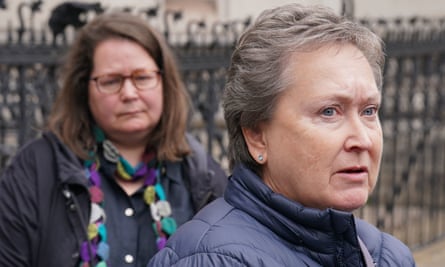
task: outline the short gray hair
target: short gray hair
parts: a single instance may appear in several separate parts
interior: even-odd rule
[[[353,44],[363,53],[372,68],[378,89],[382,89],[382,71],[384,63],[383,41],[369,29],[334,13],[330,8],[319,6],[304,6],[297,4],[289,4],[272,9],[264,11],[256,20],[241,36],[235,48],[229,70],[223,98],[223,106],[225,119],[229,136],[228,158],[231,170],[238,163],[243,163],[257,173],[261,175],[261,166],[252,157],[249,152],[242,133],[242,128],[255,129],[259,123],[270,120],[278,98],[281,94],[292,82],[290,75],[286,75],[286,69],[289,65],[289,58],[297,52],[305,52],[312,51],[324,46],[335,44]]]

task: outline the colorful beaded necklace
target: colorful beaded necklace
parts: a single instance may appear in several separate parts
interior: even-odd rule
[[[177,226],[175,220],[171,217],[171,208],[166,196],[160,180],[160,171],[162,164],[157,162],[155,150],[149,150],[143,155],[142,162],[133,168],[119,153],[117,149],[110,141],[106,139],[103,131],[97,127],[93,127],[98,148],[99,146],[103,149],[95,149],[103,152],[103,158],[107,163],[112,163],[114,175],[121,179],[132,181],[144,179],[144,201],[149,206],[153,222],[153,227],[156,237],[156,242],[158,250],[162,249],[166,244],[167,238],[176,231]],[[104,208],[104,195],[101,189],[101,179],[100,175],[101,165],[101,159],[96,152],[90,151],[91,160],[85,160],[84,165],[86,176],[88,180],[91,203],[91,212],[90,219],[87,231],[88,235],[88,240],[83,243],[80,250],[81,263],[79,267],[106,267],[109,256],[109,246],[107,241],[106,218]]]

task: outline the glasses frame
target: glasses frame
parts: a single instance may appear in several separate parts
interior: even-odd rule
[[[114,73],[112,73],[100,75],[90,78],[90,81],[94,81],[95,86],[97,90],[101,93],[110,95],[113,94],[117,94],[121,91],[126,80],[129,79],[134,87],[138,90],[140,91],[144,91],[149,90],[155,88],[158,86],[162,79],[161,75],[163,74],[162,70],[151,70],[139,69],[141,70],[137,70],[133,71],[130,75],[125,75]],[[156,73],[157,75],[157,80],[158,78],[156,85],[151,88],[147,89],[143,88],[142,89],[138,87],[134,79],[135,74],[142,72],[140,71],[145,71],[149,73]],[[122,79],[120,83],[119,88],[114,91],[102,91],[98,81],[101,78],[106,77],[108,76],[118,76]]]

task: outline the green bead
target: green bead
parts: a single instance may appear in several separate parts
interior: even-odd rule
[[[163,231],[169,235],[171,235],[176,231],[177,227],[176,223],[174,219],[170,217],[166,217],[161,220],[161,223]]]
[[[119,159],[125,171],[131,176],[133,176],[135,174],[135,170],[134,169],[131,165],[126,159],[121,156],[120,155]]]
[[[106,228],[104,224],[100,224],[98,228],[98,232],[100,236],[102,241],[106,243],[107,241],[107,235]]]
[[[89,240],[91,240],[96,237],[98,233],[98,229],[96,225],[93,223],[88,225],[88,231],[87,229],[88,235]]]
[[[96,126],[93,126],[93,133],[95,137],[96,141],[96,142],[100,143],[104,141],[105,139],[105,135],[102,129],[101,130],[98,126],[94,125]]]
[[[147,204],[148,205],[152,204],[155,200],[155,190],[154,186],[148,186],[144,191],[144,199]]]

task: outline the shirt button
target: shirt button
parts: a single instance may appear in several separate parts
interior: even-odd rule
[[[133,216],[134,214],[134,210],[131,208],[126,208],[124,212],[127,217]]]
[[[125,262],[128,263],[132,263],[134,261],[134,257],[132,255],[128,254],[126,255],[125,256]]]

